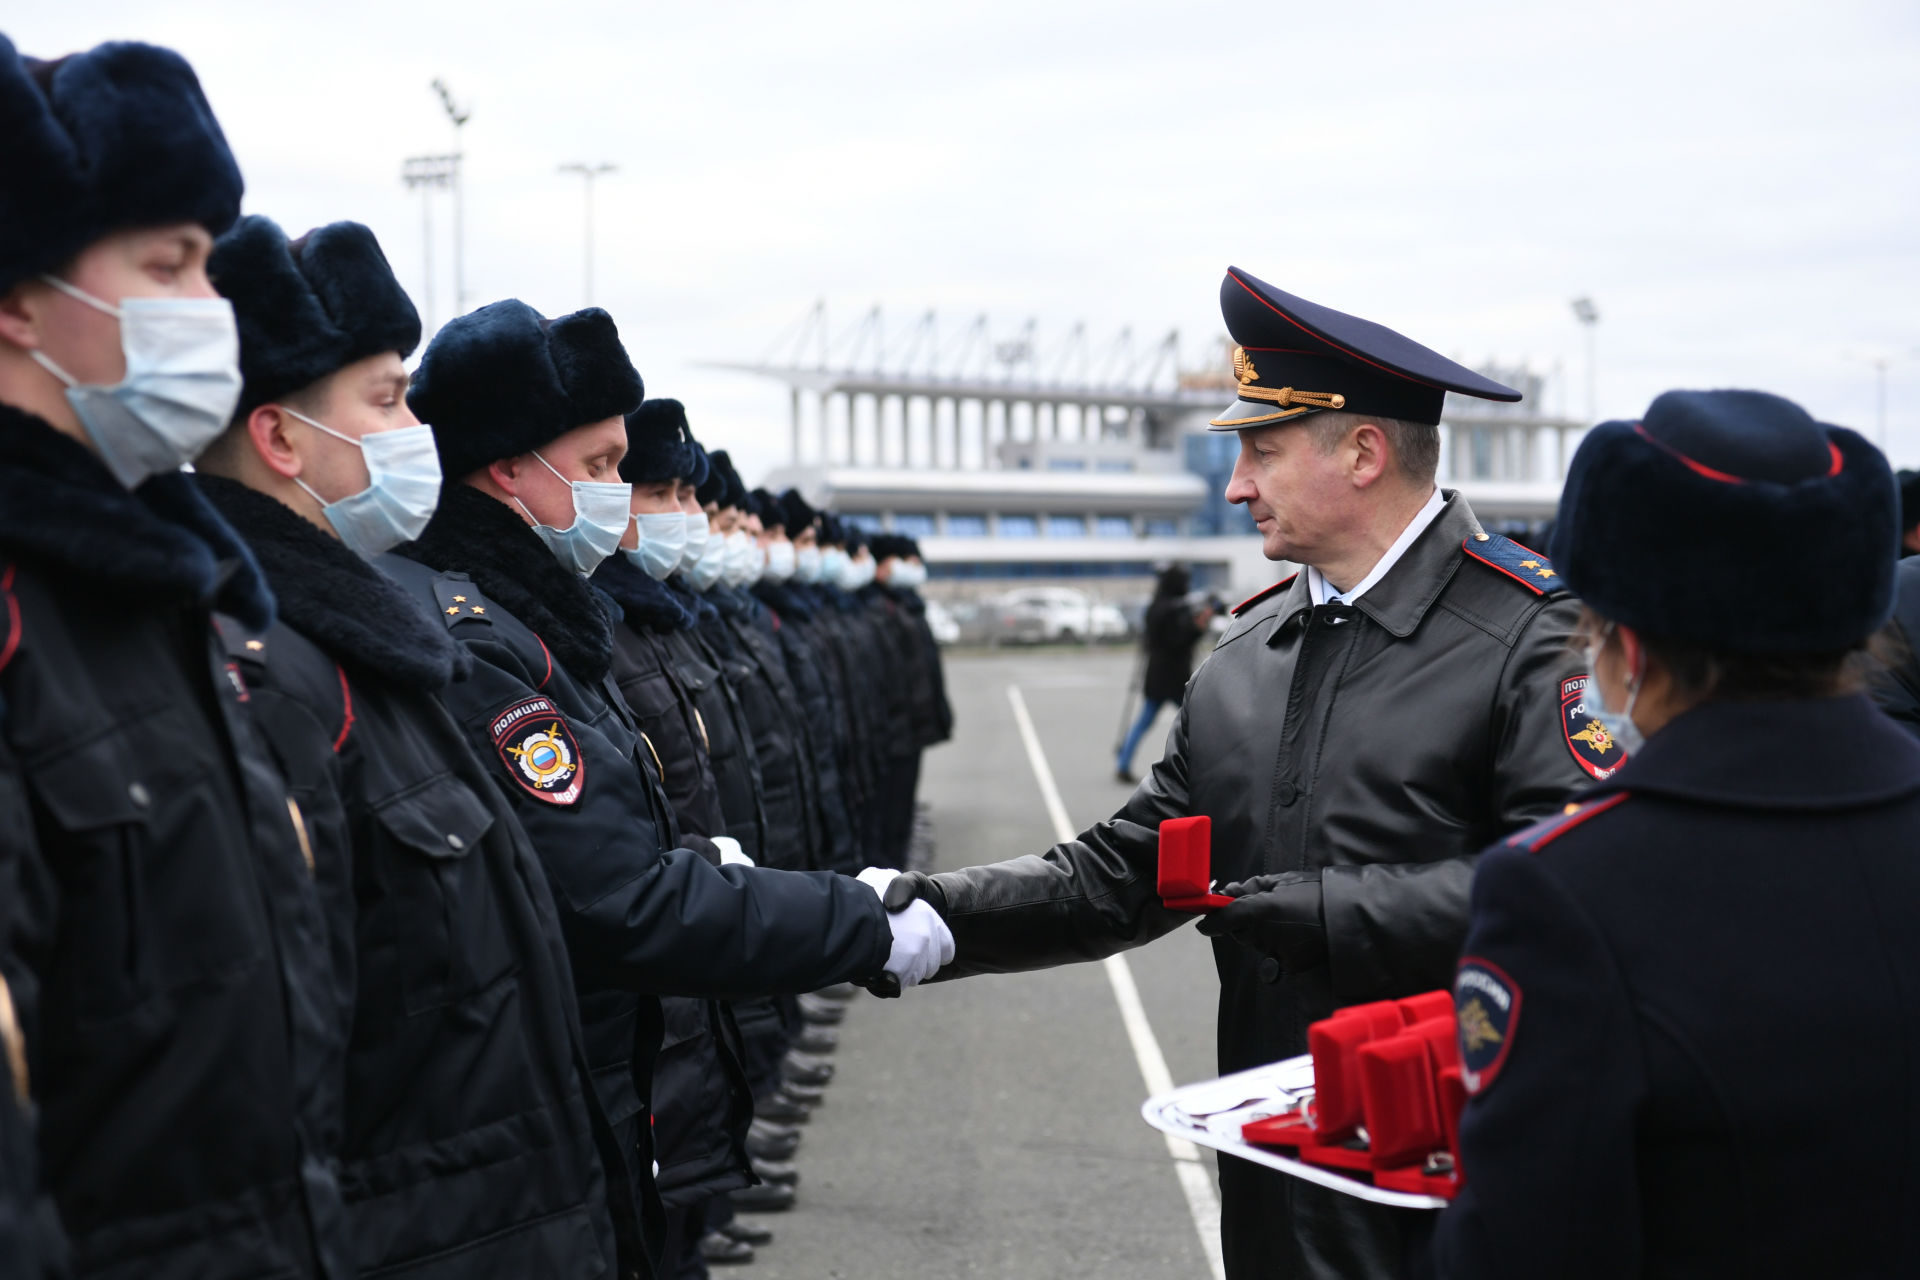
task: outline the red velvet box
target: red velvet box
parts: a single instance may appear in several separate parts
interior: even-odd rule
[[[1447,990],[1436,990],[1397,1001],[1405,1025],[1410,1026],[1435,1018],[1453,1018],[1455,1013],[1451,992]]]
[[[1174,911],[1205,912],[1220,908],[1234,901],[1231,897],[1211,892],[1210,859],[1211,819],[1205,815],[1164,820],[1159,827],[1158,893],[1167,908]]]
[[[1378,1039],[1361,1046],[1356,1055],[1373,1168],[1384,1169],[1422,1162],[1428,1154],[1444,1145],[1444,1133],[1436,1097],[1435,1070],[1426,1034],[1411,1028],[1399,1035]]]

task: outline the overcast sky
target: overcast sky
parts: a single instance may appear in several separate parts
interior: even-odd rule
[[[1920,6],[1906,3],[1412,4],[825,3],[275,3],[79,0],[16,7],[0,25],[24,52],[47,57],[123,37],[175,46],[194,63],[247,175],[246,206],[298,232],[343,217],[372,225],[404,282],[422,302],[421,204],[398,180],[404,156],[450,149],[450,129],[428,82],[442,76],[474,114],[467,130],[467,282],[471,305],[516,295],[552,315],[583,305],[581,183],[555,171],[568,160],[618,165],[600,184],[596,302],[611,310],[651,394],[682,397],[703,440],[732,448],[750,478],[786,458],[786,398],[776,385],[696,367],[700,361],[760,357],[822,297],[836,330],[883,302],[893,329],[936,306],[950,335],[983,310],[1007,333],[1036,316],[1043,344],[1082,319],[1099,343],[1126,324],[1142,339],[1178,327],[1190,363],[1221,333],[1216,288],[1230,262],[1310,299],[1386,323],[1450,355],[1562,368],[1569,412],[1585,413],[1585,346],[1568,300],[1590,294],[1599,306],[1599,413],[1630,416],[1668,386],[1756,386],[1797,397],[1818,416],[1875,433],[1875,358],[1887,358],[1889,450],[1898,464],[1920,461]],[[453,307],[445,256],[437,263],[437,318]]]

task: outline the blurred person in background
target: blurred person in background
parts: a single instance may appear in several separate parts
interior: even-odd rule
[[[1211,605],[1195,610],[1189,602],[1190,574],[1186,566],[1174,565],[1161,571],[1145,615],[1141,642],[1145,669],[1140,685],[1142,704],[1118,751],[1115,780],[1131,786],[1139,782],[1131,769],[1135,750],[1166,705],[1179,706],[1192,671],[1193,648],[1215,615]]]

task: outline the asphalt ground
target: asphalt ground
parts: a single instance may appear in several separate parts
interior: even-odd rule
[[[802,1178],[794,1211],[757,1218],[777,1236],[740,1275],[758,1280],[981,1277],[1206,1279],[1211,1272],[1168,1145],[1138,1114],[1148,1092],[1104,966],[1083,964],[1038,973],[978,978],[917,988],[895,1002],[858,996],[843,1023],[836,1078],[813,1118],[797,1158]],[[954,739],[926,757],[920,796],[930,809],[939,868],[954,868],[1044,851],[1055,840],[1006,690],[1017,683],[1075,829],[1112,813],[1130,790],[1113,780],[1112,744],[1134,660],[1127,650],[1052,649],[948,656],[947,680],[957,719]],[[1213,1014],[1217,989],[1209,944],[1189,928],[1126,955],[1149,1022],[1175,1084],[1213,1077]],[[1172,718],[1168,711],[1137,753],[1137,770],[1158,757]],[[1210,1153],[1203,1153],[1207,1179],[1218,1187]]]

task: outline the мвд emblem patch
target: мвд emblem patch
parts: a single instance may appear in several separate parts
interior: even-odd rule
[[[578,746],[563,717],[547,697],[525,699],[499,714],[492,722],[491,735],[502,761],[516,782],[535,797],[555,805],[572,805],[581,797],[583,766]]]
[[[1504,1063],[1516,1032],[1521,1002],[1521,990],[1498,966],[1477,957],[1466,957],[1460,961],[1453,984],[1463,1082],[1470,1093],[1478,1093],[1491,1085]]]
[[[1563,680],[1561,688],[1563,730],[1570,750],[1575,760],[1596,780],[1605,780],[1625,761],[1626,754],[1602,723],[1588,712],[1586,694],[1591,678],[1588,674]]]

